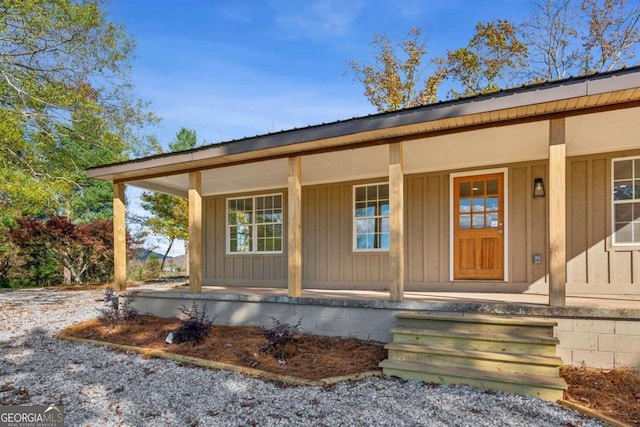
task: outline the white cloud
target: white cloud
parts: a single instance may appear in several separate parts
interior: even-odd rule
[[[365,6],[365,2],[361,0],[344,1],[340,0],[322,0],[311,2],[297,2],[291,3],[279,1],[269,2],[276,14],[275,21],[287,38],[302,38],[323,39],[329,37],[338,37],[347,35],[351,30],[354,22]]]

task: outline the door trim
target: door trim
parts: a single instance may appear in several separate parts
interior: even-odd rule
[[[449,176],[449,279],[451,282],[458,281],[469,281],[467,280],[455,280],[454,277],[454,184],[454,178],[497,173],[503,173],[503,190],[504,234],[503,247],[504,245],[503,264],[504,271],[503,274],[503,282],[509,282],[509,260],[508,256],[509,242],[509,208],[508,197],[509,191],[508,168],[495,168],[491,169],[486,169],[469,171],[452,173]]]

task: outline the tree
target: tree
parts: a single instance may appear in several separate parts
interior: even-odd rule
[[[449,87],[447,95],[452,98],[489,93],[504,87],[601,72],[627,66],[635,56],[640,39],[640,5],[624,0],[534,0],[532,15],[526,22],[518,25],[502,20],[478,24],[474,35],[467,46],[447,51],[446,57],[431,59],[438,67],[425,78],[421,64],[427,61],[425,44],[419,40],[420,30],[412,28],[407,38],[395,46],[400,46],[406,59],[402,62],[393,43],[385,36],[375,35],[372,43],[374,47],[373,64],[361,66],[358,62],[350,62],[351,69],[364,87],[367,98],[381,112],[436,102],[440,87]],[[416,92],[422,84],[425,89]]]
[[[0,3],[0,221],[5,223],[19,216],[51,216],[71,209],[73,197],[96,188],[101,199],[105,196],[100,185],[86,179],[84,168],[104,162],[117,161],[149,152],[149,145],[138,133],[139,128],[155,121],[153,115],[145,112],[145,104],[133,98],[129,80],[130,62],[133,56],[134,43],[121,26],[106,20],[102,0],[5,0]]]
[[[13,242],[22,254],[23,264],[20,269],[34,274],[30,278],[32,283],[48,285],[61,281],[61,267],[65,267],[70,274],[72,283],[81,284],[90,281],[104,282],[108,280],[111,275],[113,267],[113,223],[107,220],[95,221],[89,224],[74,224],[64,217],[55,216],[45,221],[37,219],[18,219],[18,226],[11,230],[10,234]]]
[[[540,0],[534,3],[532,16],[520,28],[530,52],[529,68],[526,78],[536,81],[556,80],[573,75],[582,75],[612,70],[626,66],[635,56],[637,47],[640,42],[639,26],[640,14],[640,4],[623,0]]]
[[[141,197],[141,206],[146,210],[152,214],[152,216],[144,219],[145,225],[149,227],[154,234],[164,236],[169,240],[169,244],[162,259],[160,269],[162,272],[167,257],[176,239],[188,241],[188,202],[183,198],[167,194],[159,193],[152,193],[144,192]],[[181,128],[173,141],[169,143],[169,148],[172,152],[185,150],[193,148],[197,145],[197,134],[195,130]]]
[[[452,83],[460,84],[460,90],[453,86],[449,94],[454,98],[494,92],[500,89],[501,83],[516,71],[526,67],[527,47],[518,37],[516,26],[505,20],[477,24],[475,33],[467,46],[448,52],[446,58],[439,60],[443,65],[442,73],[447,76]]]
[[[374,49],[374,64],[362,65],[356,61],[349,62],[349,64],[356,77],[365,87],[365,97],[381,112],[390,111],[436,102],[438,90],[441,80],[438,71],[426,79],[423,87],[419,90],[425,71],[422,61],[427,51],[426,44],[421,38],[421,30],[417,28],[411,28],[405,40],[398,44],[403,53],[403,59],[399,56],[388,37],[377,33],[371,43]]]

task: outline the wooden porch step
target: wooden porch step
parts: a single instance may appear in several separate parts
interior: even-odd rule
[[[421,345],[396,343],[391,343],[384,346],[388,351],[388,358],[393,360],[429,363],[442,366],[449,366],[466,367],[491,371],[527,375],[544,376],[557,378],[559,374],[559,368],[562,364],[562,360],[555,356],[543,356],[523,354],[500,353],[484,351]]]
[[[447,331],[447,330],[395,327],[390,330],[393,336],[393,343],[413,344],[460,349],[519,354],[530,354],[542,356],[556,356],[557,338],[544,336],[528,336],[467,331]]]
[[[477,332],[526,336],[553,337],[553,326],[557,325],[557,321],[542,319],[501,317],[467,313],[461,314],[433,314],[413,312],[405,312],[397,314],[397,327],[433,329],[453,331],[465,331],[472,330]]]
[[[547,400],[554,401],[563,398],[563,393],[567,386],[565,381],[561,378],[552,378],[544,376],[524,375],[517,375],[501,372],[491,372],[479,369],[445,366],[421,362],[401,361],[388,359],[379,364],[385,374],[403,378],[442,384],[465,384],[488,390],[508,392],[532,396]]]

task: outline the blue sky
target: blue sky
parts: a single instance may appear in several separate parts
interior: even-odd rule
[[[374,109],[364,97],[361,85],[349,73],[348,60],[367,62],[372,56],[370,42],[374,33],[384,33],[394,40],[401,40],[412,26],[420,27],[426,37],[430,54],[437,55],[466,44],[478,22],[504,18],[520,22],[530,9],[527,0],[385,0],[266,1],[252,0],[179,1],[113,0],[108,5],[111,19],[124,24],[137,43],[137,58],[134,63],[133,80],[138,97],[151,102],[151,110],[163,118],[161,125],[151,130],[165,145],[181,127],[196,129],[199,143],[210,143],[374,113]]]
[[[384,33],[392,40],[401,40],[412,26],[421,28],[427,42],[429,56],[441,56],[448,50],[467,45],[478,22],[506,19],[519,23],[529,14],[530,4],[527,0],[268,0],[212,0],[208,1],[130,0],[113,0],[106,5],[110,20],[123,24],[137,43],[137,57],[133,64],[133,82],[137,97],[150,102],[150,107],[162,120],[159,126],[149,129],[165,147],[181,127],[197,130],[199,144],[212,143],[370,114],[376,112],[364,96],[362,87],[349,72],[348,61],[369,62],[373,55],[370,44],[374,33]],[[129,195],[130,209],[136,211],[136,192]],[[171,254],[183,252],[181,244]]]

